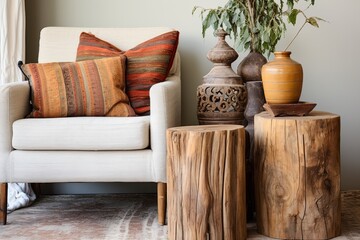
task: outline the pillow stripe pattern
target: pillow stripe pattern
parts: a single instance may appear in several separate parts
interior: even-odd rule
[[[129,97],[130,103],[137,115],[150,115],[150,99],[149,92],[152,85],[160,82],[165,81],[171,68],[177,49],[179,38],[179,31],[172,31],[160,35],[148,40],[125,52],[117,48],[111,44],[88,33],[82,33],[80,36],[80,40],[77,52],[77,60],[92,59],[106,56],[108,54],[109,57],[115,54],[123,54],[127,57],[126,78],[126,92]],[[113,51],[110,55],[109,51]]]
[[[173,31],[161,35],[147,41],[125,52],[128,60],[127,65],[126,84],[127,82],[127,92],[132,106],[138,115],[146,115],[150,114],[150,98],[149,91],[152,85],[164,81],[168,74],[172,65],[175,55],[178,43],[179,32]]]
[[[67,62],[63,63],[50,63],[36,64],[34,63],[22,65],[22,69],[29,78],[30,83],[32,90],[32,97],[33,110],[30,114],[30,117],[60,117],[83,116],[131,116],[136,115],[128,103],[128,98],[124,91],[125,85],[125,56],[116,56],[118,57],[107,58],[71,63]]]
[[[106,57],[114,57],[119,55],[122,51],[113,45],[105,41],[103,41],[99,39],[92,34],[83,32],[80,36],[80,39],[77,51],[77,61],[89,60],[101,58]]]

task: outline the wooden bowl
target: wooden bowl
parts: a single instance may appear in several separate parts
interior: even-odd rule
[[[317,103],[305,102],[297,102],[299,103],[287,104],[271,104],[265,103],[263,106],[266,111],[274,117],[283,116],[303,116],[307,115],[315,108],[316,104]]]

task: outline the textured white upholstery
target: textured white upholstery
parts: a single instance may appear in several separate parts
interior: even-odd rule
[[[41,119],[29,119],[24,117],[30,112],[29,101],[29,84],[25,82],[4,85],[0,87],[0,182],[131,182],[166,182],[166,143],[165,132],[167,128],[180,125],[180,93],[181,89],[180,76],[180,57],[177,52],[169,78],[164,82],[156,84],[150,89],[151,115],[144,117],[122,118],[88,117]],[[50,27],[42,30],[40,39],[39,62],[74,61],[80,33],[83,31],[92,33],[124,50],[128,49],[150,38],[171,30],[170,28],[86,28]]]
[[[21,119],[14,122],[13,127],[13,135],[12,144],[15,149],[22,150],[137,150],[146,148],[149,144],[149,116],[141,117],[79,117],[57,118],[45,118]]]
[[[0,182],[6,182],[8,173],[7,165],[9,164],[9,155],[12,150],[12,144],[11,146],[12,136],[12,124],[15,120],[23,118],[28,114],[30,110],[29,99],[30,95],[29,86],[27,82],[22,82],[18,83],[11,83],[0,86],[0,152]]]
[[[149,182],[154,181],[152,154],[152,150],[126,151],[24,151],[16,150],[11,152],[8,170],[8,176],[9,182],[102,182],[120,182],[124,181],[139,182]]]

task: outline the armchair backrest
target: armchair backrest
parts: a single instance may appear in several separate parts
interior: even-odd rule
[[[164,27],[132,28],[92,28],[70,27],[45,27],[40,34],[40,40],[38,61],[39,63],[50,62],[58,62],[75,61],[76,57],[77,48],[79,41],[80,32],[88,32],[93,34],[97,37],[106,41],[107,41],[120,49],[125,51],[141,43],[158,35],[174,30],[175,29]],[[179,63],[180,64],[179,54],[177,53],[170,71],[169,75],[180,75]]]

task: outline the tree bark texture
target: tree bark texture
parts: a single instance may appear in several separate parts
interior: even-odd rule
[[[239,125],[203,125],[172,128],[167,130],[167,170],[168,204],[168,238],[175,240],[191,240],[214,239],[219,240],[246,239],[245,166],[245,132],[243,127]]]
[[[255,115],[255,170],[255,191],[258,233],[274,238],[289,239],[328,239],[340,235],[341,220],[340,203],[340,117],[334,114],[314,111],[307,116],[301,117],[272,117],[266,112]]]

